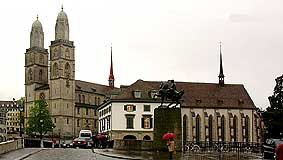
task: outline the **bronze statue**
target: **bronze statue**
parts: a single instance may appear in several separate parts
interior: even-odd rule
[[[175,108],[179,103],[180,105],[180,100],[183,94],[184,94],[184,90],[178,91],[176,89],[176,85],[174,81],[175,80],[169,80],[166,82],[161,82],[161,84],[158,93],[155,94],[154,97],[156,100],[156,97],[161,97],[161,105],[158,107],[162,107],[164,102],[164,100],[170,99],[171,101],[172,102],[168,104],[167,107],[168,108],[173,104],[175,103],[175,106],[172,107]]]

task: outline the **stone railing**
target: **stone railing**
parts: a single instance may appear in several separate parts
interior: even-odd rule
[[[19,149],[23,147],[22,140],[23,139],[19,139],[15,140],[12,140],[4,142],[1,142],[0,145],[0,154],[6,153],[11,151]]]

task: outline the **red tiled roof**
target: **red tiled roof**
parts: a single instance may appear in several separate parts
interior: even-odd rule
[[[242,84],[226,84],[222,87],[216,83],[203,83],[181,82],[175,82],[178,90],[183,89],[185,91],[182,98],[183,102],[181,103],[182,107],[205,107],[228,108],[256,108],[252,100],[246,90]],[[141,96],[140,100],[152,100],[150,95],[150,91],[155,90],[159,91],[160,81],[148,81],[138,80],[127,88],[117,96],[112,99],[115,100],[134,100],[133,91],[137,90],[141,91]]]

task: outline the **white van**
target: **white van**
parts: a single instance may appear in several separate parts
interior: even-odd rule
[[[79,137],[80,138],[92,138],[92,134],[91,130],[80,130]]]

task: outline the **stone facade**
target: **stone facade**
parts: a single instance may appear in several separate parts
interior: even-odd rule
[[[69,22],[66,14],[63,10],[58,14],[55,29],[55,40],[51,42],[49,55],[48,50],[44,48],[44,34],[42,25],[38,19],[33,23],[30,38],[30,48],[26,50],[25,57],[25,117],[27,122],[30,110],[35,100],[40,99],[45,99],[47,103],[54,123],[56,127],[53,130],[53,136],[58,137],[58,136],[67,138],[76,137],[81,129],[89,129],[97,133],[97,124],[98,118],[96,109],[105,99],[109,98],[111,94],[118,90],[113,86],[109,86],[86,82],[85,81],[75,80],[75,49],[74,42],[69,40]]]

